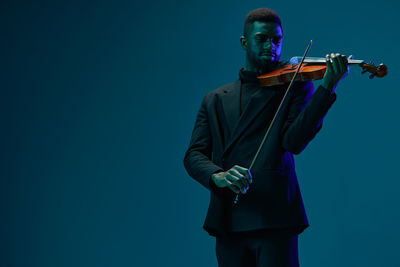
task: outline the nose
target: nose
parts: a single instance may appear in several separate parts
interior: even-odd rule
[[[271,38],[267,38],[265,42],[264,43],[264,49],[265,49],[269,50],[272,46],[272,39]]]

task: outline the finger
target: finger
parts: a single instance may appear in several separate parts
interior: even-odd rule
[[[250,183],[253,183],[253,177],[250,171],[251,170],[247,170],[248,174],[250,178]]]
[[[326,54],[326,59],[327,71],[329,72],[333,72],[333,68],[330,56],[329,54]]]
[[[234,185],[228,185],[228,188],[235,193],[238,194],[240,193],[240,190]]]
[[[346,71],[346,61],[345,63],[346,57],[343,55],[338,55],[337,57],[339,65],[338,64],[339,68],[339,72],[342,74],[344,74]]]
[[[235,165],[233,168],[238,171],[243,175],[245,175],[248,184],[252,183],[252,176],[250,172],[247,168],[242,167],[238,165]]]
[[[238,176],[244,183],[246,188],[248,189],[250,183],[251,183],[248,171],[247,170],[247,169],[237,165],[235,165],[231,170],[237,174],[237,178]]]
[[[338,64],[339,66],[338,57],[337,59],[336,54],[332,53],[331,56],[333,69],[333,73],[335,74],[339,73],[339,68]]]
[[[226,178],[227,184],[228,182],[228,187],[234,192],[237,194],[240,192],[240,188],[239,188],[234,184],[228,180]]]
[[[346,56],[344,55],[342,55],[343,59],[343,63],[344,61],[347,67],[348,64],[348,60]]]
[[[230,169],[227,174],[226,178],[237,186],[239,187],[242,192],[242,193],[246,193],[247,189],[248,189],[248,185],[245,180],[244,176],[232,169]]]
[[[233,185],[233,186],[228,187],[235,193],[238,194],[241,192],[237,187]]]
[[[343,61],[345,64],[345,71],[348,71],[349,66],[349,62],[348,58],[344,55],[343,56]]]

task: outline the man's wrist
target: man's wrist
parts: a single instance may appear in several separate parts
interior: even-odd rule
[[[215,174],[219,173],[221,171],[216,171],[218,172],[214,172],[211,176],[211,180],[215,183]]]
[[[222,170],[219,170],[215,172],[211,175],[211,179],[212,181],[216,186],[216,174],[223,172]]]

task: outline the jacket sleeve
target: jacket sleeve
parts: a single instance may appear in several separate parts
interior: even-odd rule
[[[336,99],[336,94],[321,86],[318,87],[314,94],[314,84],[311,81],[299,83],[294,89],[293,95],[290,101],[288,109],[288,114],[285,122],[282,128],[282,147],[286,150],[294,154],[299,154],[315,136],[322,127],[323,119],[329,109]]]
[[[216,190],[218,188],[211,179],[212,174],[219,171],[223,171],[223,169],[215,164],[211,159],[212,151],[212,139],[208,117],[207,110],[207,104],[210,100],[210,95],[208,92],[204,97],[197,115],[189,146],[185,154],[183,162],[185,168],[190,176],[196,180],[205,187],[210,190]]]

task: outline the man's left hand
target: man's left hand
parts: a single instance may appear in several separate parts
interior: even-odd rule
[[[338,84],[342,79],[348,75],[349,71],[348,61],[346,57],[346,56],[336,53],[337,54],[332,53],[326,55],[326,59],[327,69],[323,78],[321,86],[331,91],[332,95],[333,94]]]

